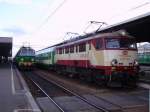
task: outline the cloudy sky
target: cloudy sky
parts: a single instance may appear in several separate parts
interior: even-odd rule
[[[105,22],[109,25],[114,24],[145,13],[150,12],[150,5],[149,0],[0,0],[0,36],[4,36],[13,37],[13,56],[16,52],[20,46],[24,45],[28,46],[29,45],[36,50],[58,43],[62,41],[68,37],[64,36],[66,32],[75,32],[81,34],[85,31],[86,27],[89,25],[89,21],[101,21]],[[95,28],[95,26],[91,25],[90,30]]]

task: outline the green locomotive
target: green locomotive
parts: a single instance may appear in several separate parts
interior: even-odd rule
[[[16,55],[14,59],[15,64],[21,69],[32,69],[34,67],[35,63],[35,50],[34,50],[30,47],[24,47],[24,46],[20,48]]]

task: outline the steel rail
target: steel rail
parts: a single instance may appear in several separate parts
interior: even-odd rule
[[[40,90],[53,102],[59,109],[61,112],[65,112],[65,110],[64,110],[59,106],[60,105],[56,103],[44,90],[32,79],[28,77]]]
[[[111,112],[109,110],[103,107],[101,107],[97,105],[90,103],[87,99],[80,95],[76,93],[69,90],[63,86],[60,85],[53,81],[51,81],[47,79],[42,77],[43,76],[38,75],[38,76],[47,81],[59,87],[67,92],[68,92],[73,95],[85,102],[90,105],[98,109],[99,110],[101,110],[103,112]]]

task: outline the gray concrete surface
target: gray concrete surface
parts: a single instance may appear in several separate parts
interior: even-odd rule
[[[29,92],[29,91],[23,89],[25,88],[21,87],[25,85],[19,85],[21,86],[17,85],[20,84],[19,79],[15,78],[18,76],[14,76],[17,74],[14,74],[13,69],[12,69],[10,64],[0,64],[0,112],[19,112],[23,111],[32,112],[39,112],[41,111],[37,108],[32,108],[32,104],[30,104],[28,96],[25,94]],[[16,91],[16,87],[17,89],[18,90],[22,92],[20,92]]]
[[[85,98],[89,101],[98,106],[102,106],[102,107],[112,111],[118,111],[121,109],[119,107],[110,103],[100,99],[92,95],[84,95]]]
[[[63,96],[59,97],[55,97],[54,99],[57,104],[63,109],[67,112],[99,112],[101,111],[93,107],[81,100],[73,96],[72,97],[70,96],[71,97],[66,96]],[[37,100],[40,105],[41,109],[42,107],[43,112],[60,112],[56,106],[46,97],[42,97],[44,98],[38,98]]]
[[[122,95],[116,94],[118,95],[110,94],[104,94],[99,97],[102,98],[106,100],[107,101],[109,101],[115,104],[117,104],[123,108],[126,108],[138,106],[142,106],[147,105],[147,102],[144,100],[138,99],[138,98],[131,95],[124,95],[126,94]]]
[[[36,99],[41,108],[43,112],[60,112],[60,111],[54,104],[54,103],[49,100],[48,97],[40,97],[42,98],[38,98]]]

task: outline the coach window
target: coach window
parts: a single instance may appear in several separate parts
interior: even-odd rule
[[[74,45],[73,45],[71,46],[70,47],[70,53],[74,53]]]
[[[67,47],[66,46],[65,51],[66,54],[69,53],[69,47]]]
[[[79,52],[83,52],[86,51],[86,44],[84,43],[80,44],[79,45]]]
[[[76,52],[78,52],[78,45],[76,45]]]
[[[59,49],[59,54],[62,54],[62,48]]]
[[[89,42],[89,50],[91,50],[91,42]]]
[[[50,59],[51,59],[51,52],[48,53],[50,54],[48,54]]]
[[[46,53],[45,58],[48,59],[49,57],[49,53]]]
[[[96,39],[95,47],[97,50],[102,48],[102,40],[100,39]]]

